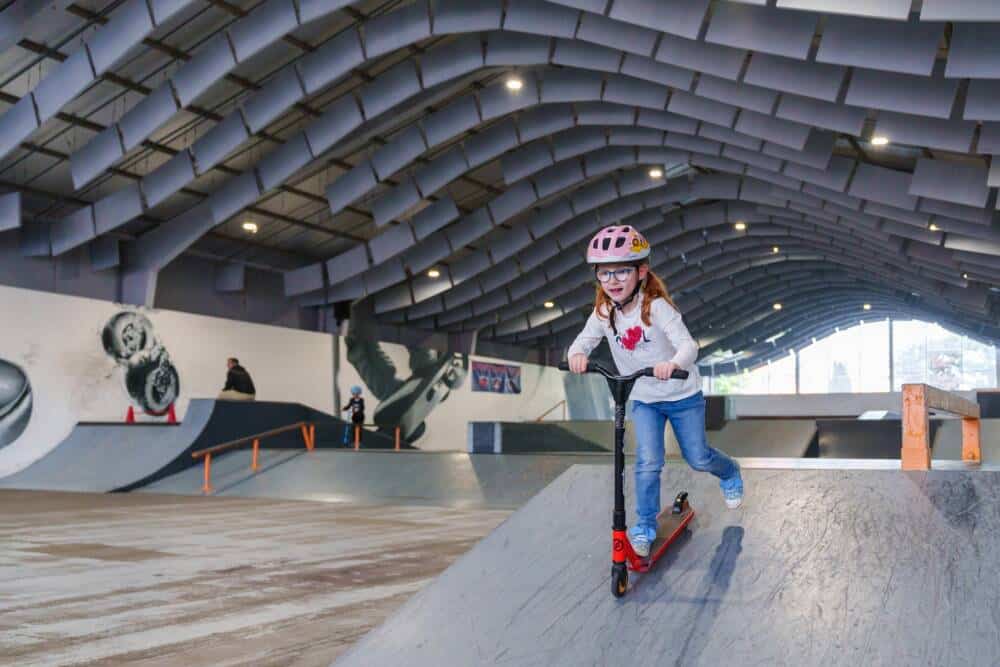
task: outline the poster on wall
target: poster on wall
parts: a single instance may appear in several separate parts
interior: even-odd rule
[[[407,346],[408,361],[398,366],[387,353],[388,346],[377,340],[377,325],[369,303],[359,302],[352,307],[348,331],[345,341],[348,361],[377,402],[370,420],[380,431],[390,437],[398,426],[405,441],[414,444],[425,434],[427,417],[461,385],[468,373],[469,363],[468,355]]]
[[[521,366],[516,366],[475,361],[472,365],[472,391],[506,394],[521,394]]]

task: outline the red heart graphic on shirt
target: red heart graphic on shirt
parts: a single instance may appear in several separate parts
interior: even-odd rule
[[[631,351],[635,349],[636,345],[642,338],[642,329],[640,326],[636,326],[627,330],[621,340],[622,346]]]

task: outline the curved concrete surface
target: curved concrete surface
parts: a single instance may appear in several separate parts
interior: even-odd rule
[[[103,492],[131,490],[186,469],[198,463],[189,456],[193,451],[308,419],[317,423],[317,443],[321,442],[341,433],[342,421],[295,403],[221,401],[210,399],[192,399],[181,425],[80,423],[65,440],[43,457],[22,471],[0,479],[0,488]],[[268,447],[303,448],[301,436],[296,432],[267,439]]]
[[[663,496],[687,489],[697,513],[691,529],[647,576],[632,575],[631,589],[622,600],[610,596],[609,532],[612,477],[607,470],[577,465],[544,490],[358,644],[336,664],[373,666],[458,664],[540,666],[614,664],[623,660],[652,664],[705,665],[731,664],[804,665],[1000,664],[994,612],[1000,593],[1000,580],[988,574],[1000,568],[1000,472],[931,472],[918,474],[887,470],[745,470],[747,497],[743,510],[726,510],[715,479],[672,464],[664,472]]]

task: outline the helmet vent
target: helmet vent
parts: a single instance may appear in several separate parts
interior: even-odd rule
[[[603,240],[602,247],[603,250],[608,250],[610,246],[610,243],[611,239],[607,237],[606,236]]]
[[[625,243],[626,239],[624,236],[620,236],[615,239],[615,247],[618,248],[622,247]]]

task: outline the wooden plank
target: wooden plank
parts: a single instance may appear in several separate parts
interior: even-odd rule
[[[967,463],[976,464],[981,463],[980,421],[978,418],[963,418],[962,423],[962,460]]]
[[[944,390],[928,385],[922,385],[926,387],[927,404],[930,409],[940,410],[967,417],[980,418],[980,409],[979,404]]]
[[[903,384],[902,440],[901,462],[903,470],[929,470],[931,461],[929,432],[928,399],[927,385],[919,384]]]

